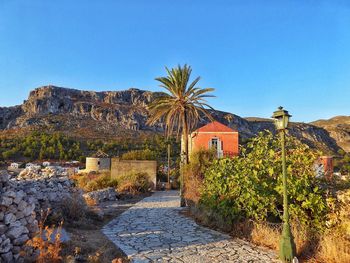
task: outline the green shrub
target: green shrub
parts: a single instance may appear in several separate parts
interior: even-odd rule
[[[223,159],[215,160],[211,166],[207,169],[201,192],[200,204],[211,209],[232,221],[243,218],[259,221],[268,220],[281,220],[283,205],[281,155],[279,138],[277,141],[269,131],[261,134],[247,144],[246,148],[242,149],[241,156],[230,159]],[[286,140],[287,154],[289,208],[291,218],[302,225],[322,229],[325,225],[327,217],[327,206],[326,191],[321,188],[314,169],[314,163],[317,158],[318,154],[288,135]]]
[[[112,187],[116,188],[118,186],[118,182],[116,179],[112,179],[110,173],[108,172],[104,172],[102,173],[95,173],[81,174],[74,177],[78,187],[83,189],[88,192],[103,189],[108,187]]]
[[[128,174],[121,176],[117,179],[118,181],[118,191],[121,192],[128,192],[132,194],[136,194],[148,192],[152,186],[152,182],[151,184],[150,179],[147,173],[130,173],[132,174]]]

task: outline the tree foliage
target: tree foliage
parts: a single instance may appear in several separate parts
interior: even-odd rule
[[[172,134],[175,129],[178,135],[181,131],[184,139],[184,149],[182,149],[186,158],[186,163],[188,163],[188,136],[192,128],[194,128],[202,115],[212,118],[205,108],[212,108],[206,103],[206,98],[214,96],[207,94],[215,89],[211,88],[200,88],[196,86],[200,79],[200,76],[190,83],[189,82],[192,71],[191,67],[185,64],[183,67],[179,66],[170,70],[166,68],[168,76],[156,78],[156,80],[160,82],[160,86],[166,90],[166,93],[155,99],[149,106],[150,116],[148,124],[154,125],[161,119],[163,119],[165,123],[166,129],[168,135]]]
[[[101,150],[111,156],[121,156],[125,153],[135,150],[137,154],[141,154],[142,159],[147,159],[152,155],[151,160],[156,158],[159,163],[166,163],[167,155],[167,146],[170,141],[173,157],[178,158],[180,150],[179,143],[173,139],[167,139],[163,136],[158,134],[145,136],[137,139],[128,138],[111,140],[108,141],[99,139],[86,141],[82,140],[77,140],[61,133],[34,132],[24,136],[8,138],[0,138],[0,160],[21,160],[24,158],[31,160],[47,159],[58,160],[75,160],[84,161],[86,156],[90,156],[99,150]],[[177,159],[173,160],[178,163]]]
[[[241,152],[241,156],[230,159],[221,159],[214,161],[205,174],[201,195],[200,203],[205,206],[217,212],[227,219],[235,220],[245,218],[259,221],[266,220],[280,220],[282,216],[283,201],[282,190],[282,176],[280,140],[275,138],[270,132],[264,132],[253,138]],[[327,212],[326,192],[320,186],[314,168],[314,164],[319,154],[312,150],[292,137],[288,136],[286,141],[287,153],[288,189],[290,215],[292,219],[306,226],[321,228],[325,225]]]

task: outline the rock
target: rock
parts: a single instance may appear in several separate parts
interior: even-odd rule
[[[12,250],[11,250],[13,254],[19,254],[21,251],[21,247],[19,246],[13,246]]]
[[[15,262],[14,261],[13,255],[11,251],[8,252],[3,254],[1,254],[1,256],[2,260],[7,263]]]
[[[6,232],[7,228],[5,224],[1,223],[0,224],[0,235],[4,234]]]
[[[0,170],[0,182],[7,182],[9,180],[10,176],[7,171],[2,170],[1,172]]]
[[[18,209],[19,211],[23,211],[27,206],[27,202],[23,200],[21,200],[18,205]]]
[[[92,200],[97,204],[98,204],[105,201],[113,201],[117,199],[117,194],[114,188],[110,187],[105,189],[104,189],[87,193],[82,196],[87,200]]]
[[[16,198],[16,193],[13,191],[11,190],[6,192],[2,195],[5,197],[8,197],[14,199]]]
[[[25,234],[20,236],[14,240],[13,241],[12,243],[17,246],[20,245],[26,244],[24,243],[29,240],[29,238],[27,234]],[[17,254],[19,252],[18,250]]]
[[[100,136],[102,132],[105,136],[119,135],[121,130],[130,134],[135,134],[139,131],[153,131],[164,132],[164,123],[160,122],[153,126],[149,126],[147,123],[149,116],[148,104],[162,93],[133,89],[121,91],[110,91],[100,92],[76,90],[49,85],[38,88],[30,92],[28,99],[20,106],[0,108],[0,129],[25,128],[40,129],[47,128],[64,131],[75,136],[83,136],[76,131],[82,128],[89,129],[89,133],[93,137]],[[297,127],[293,131],[297,138],[302,139],[312,147],[314,147],[319,144],[323,147],[335,151],[340,148],[335,142],[340,132],[345,134],[339,142],[349,147],[349,135],[345,133],[348,129],[342,129],[338,132],[330,137],[329,133],[323,128],[319,128],[313,125],[304,123],[298,123]],[[217,111],[210,112],[216,120],[235,129],[240,132],[240,137],[247,139],[266,129],[274,129],[271,121],[262,121],[256,118],[248,120],[227,112]],[[208,121],[203,118],[200,125],[206,124]]]
[[[4,196],[2,196],[0,200],[0,205],[7,207],[8,207],[12,204],[13,200],[12,198]]]
[[[25,215],[24,214],[22,211],[17,211],[15,215],[17,219],[18,220],[24,218]]]
[[[0,254],[6,253],[10,251],[12,249],[13,245],[11,243],[10,239],[8,238],[4,240],[3,240],[1,244],[0,245]]]
[[[14,214],[10,213],[9,213],[5,215],[4,219],[4,223],[7,225],[11,223],[16,221],[16,216]]]
[[[12,227],[7,231],[6,235],[12,240],[16,239],[20,236],[25,232],[29,230],[25,230],[25,227],[21,225],[21,226],[16,227]]]

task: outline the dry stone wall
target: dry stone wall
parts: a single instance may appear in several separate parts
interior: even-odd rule
[[[83,195],[84,199],[88,201],[92,200],[94,203],[98,204],[105,201],[113,201],[117,199],[117,193],[113,187],[109,187],[109,188],[99,190],[91,192],[89,192]]]
[[[59,208],[61,202],[79,191],[78,189],[74,187],[74,182],[69,178],[65,172],[58,168],[47,168],[40,170],[30,169],[26,169],[19,174],[18,176],[12,180],[16,183],[17,190],[23,191],[34,199],[35,207],[37,213],[41,211],[49,208],[54,210]]]
[[[23,262],[24,260],[21,255],[21,251],[27,251],[27,256],[34,258],[37,251],[29,251],[25,244],[28,240],[37,234],[38,230],[38,221],[41,210],[45,210],[50,207],[52,210],[59,209],[62,201],[79,191],[74,187],[74,183],[66,176],[57,169],[49,168],[41,170],[25,169],[18,177],[10,178],[9,174],[5,171],[0,171],[0,262]]]
[[[29,196],[22,190],[17,190],[15,183],[10,181],[7,172],[1,172],[0,175],[0,262],[23,262],[23,258],[21,258],[20,254],[25,248],[25,243],[37,233],[38,229],[38,223],[36,219],[34,198]]]

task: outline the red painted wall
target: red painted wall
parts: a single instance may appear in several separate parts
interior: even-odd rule
[[[232,133],[219,133],[221,132],[213,133],[204,133],[198,132],[200,133],[193,133],[192,136],[192,151],[201,150],[199,149],[204,149],[208,150],[209,148],[209,142],[213,138],[219,138],[223,143],[223,147],[224,155],[226,151],[227,152],[228,152],[232,155],[238,155],[239,153],[239,147],[238,132]]]
[[[331,179],[333,176],[334,165],[333,164],[333,157],[329,156],[321,156],[320,158],[320,162],[322,163],[324,170],[325,177],[328,179]]]

